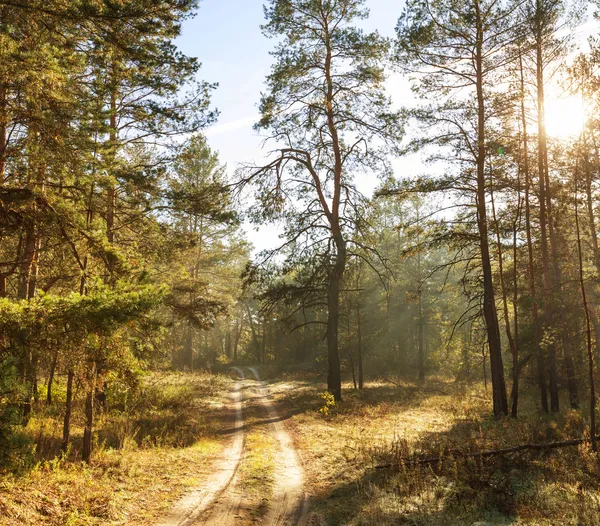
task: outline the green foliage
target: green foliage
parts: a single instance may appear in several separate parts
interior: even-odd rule
[[[18,403],[22,396],[22,386],[17,377],[17,369],[13,359],[0,360],[0,475],[5,471],[16,471],[31,466],[35,459],[33,453],[34,447],[32,439],[24,433],[21,424],[21,412]]]
[[[319,408],[319,413],[325,416],[329,416],[332,409],[335,408],[336,404],[335,398],[333,394],[332,394],[325,390],[320,396],[324,403],[324,405]]]

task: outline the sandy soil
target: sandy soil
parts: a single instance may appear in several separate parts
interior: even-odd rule
[[[215,468],[213,472],[201,487],[184,496],[172,509],[168,515],[157,526],[189,526],[199,524],[217,524],[225,526],[228,522],[206,522],[201,519],[218,499],[224,502],[232,501],[228,507],[229,512],[235,508],[235,499],[229,494],[228,489],[235,477],[243,451],[244,439],[244,428],[242,382],[245,377],[244,372],[238,368],[234,368],[240,379],[234,383],[231,405],[235,414],[235,421],[233,427],[231,441],[215,464]],[[224,493],[226,498],[219,499]]]
[[[235,383],[232,395],[232,407],[235,412],[235,423],[232,429],[231,441],[220,458],[215,460],[215,470],[200,488],[191,492],[180,500],[158,526],[239,526],[244,520],[244,512],[246,497],[243,486],[239,479],[238,467],[244,454],[243,386],[246,375],[242,368],[234,368],[240,379]],[[251,367],[250,370],[256,381],[256,397],[265,408],[268,419],[268,429],[277,444],[277,460],[275,469],[273,494],[266,515],[257,521],[266,526],[294,526],[306,524],[307,518],[306,500],[304,490],[304,473],[295,448],[282,420],[276,410],[267,385],[262,381],[256,368]]]

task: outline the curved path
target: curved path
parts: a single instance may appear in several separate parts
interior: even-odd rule
[[[256,368],[249,367],[258,384],[262,395],[261,400],[268,413],[273,436],[279,444],[278,459],[274,475],[274,493],[272,502],[264,523],[270,526],[288,525],[293,526],[304,524],[307,519],[306,501],[304,491],[304,473],[292,441],[270,399],[268,386],[262,381]]]
[[[218,469],[211,474],[202,487],[187,494],[175,505],[167,516],[157,526],[189,526],[197,524],[198,520],[231,484],[234,479],[242,456],[244,440],[244,429],[242,383],[245,377],[244,372],[238,368],[234,368],[240,379],[235,382],[232,394],[232,402],[235,408],[235,419],[233,439],[230,445],[226,448],[217,462]],[[226,522],[206,522],[206,524],[224,525]]]
[[[219,467],[205,482],[203,487],[188,494],[177,503],[170,513],[158,526],[233,526],[243,521],[240,511],[244,505],[244,489],[238,478],[238,471],[244,448],[244,431],[242,383],[245,378],[243,369],[234,368],[240,378],[234,385],[232,395],[236,415],[233,440],[220,459],[216,459],[215,465]],[[262,381],[256,368],[249,367],[258,385],[259,397],[268,414],[270,432],[278,443],[277,460],[274,476],[274,484],[273,497],[266,515],[260,522],[266,526],[300,526],[307,522],[307,503],[304,492],[304,473],[291,439],[272,402],[267,385]]]

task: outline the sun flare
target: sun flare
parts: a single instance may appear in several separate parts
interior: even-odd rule
[[[581,133],[586,119],[586,112],[582,99],[573,95],[572,97],[556,98],[548,101],[546,108],[546,125],[548,136],[561,139],[566,139],[575,137]]]

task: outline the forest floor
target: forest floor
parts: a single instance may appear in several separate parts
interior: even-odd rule
[[[65,460],[58,458],[62,425],[64,386],[58,382],[54,405],[37,409],[24,431],[38,442],[38,448],[32,452],[34,467],[26,466],[17,474],[0,476],[0,526],[153,525],[170,510],[179,497],[203,484],[214,468],[214,459],[220,459],[231,440],[229,433],[235,420],[235,413],[230,410],[233,380],[227,376],[198,373],[154,373],[145,378],[140,395],[131,401],[122,392],[116,395],[125,402],[109,408],[97,417],[95,449],[90,465],[79,462],[83,431],[83,409],[78,401],[74,405],[71,435],[73,447]]]
[[[509,456],[498,456],[487,459],[463,459],[458,454],[528,443],[539,443],[581,437],[586,429],[580,412],[569,410],[557,416],[542,415],[537,409],[535,392],[522,393],[520,418],[495,420],[491,416],[490,393],[481,385],[467,385],[433,377],[423,386],[397,379],[368,382],[363,391],[353,390],[350,384],[345,384],[344,401],[322,411],[324,383],[304,373],[283,375],[273,373],[271,388],[279,413],[284,415],[306,473],[306,489],[311,525],[385,526],[389,525],[436,526],[574,525],[583,526],[600,525],[600,464],[587,445],[542,452],[522,452]],[[379,470],[377,466],[395,464],[408,457],[441,457],[443,462],[414,467],[406,466]],[[450,449],[454,456],[439,453]]]
[[[112,407],[98,419],[96,452],[90,465],[75,461],[81,444],[82,422],[75,418],[73,448],[66,460],[48,460],[56,454],[60,433],[60,403],[45,409],[30,421],[26,431],[39,440],[35,467],[24,468],[20,474],[0,476],[0,526],[41,525],[161,525],[168,526],[309,524],[313,526],[460,525],[600,525],[600,466],[586,445],[545,452],[527,452],[487,459],[466,459],[439,453],[449,449],[462,452],[580,437],[586,426],[580,412],[568,411],[554,417],[539,414],[533,393],[522,393],[520,419],[491,419],[490,395],[482,385],[468,385],[431,377],[424,386],[396,378],[367,383],[361,392],[346,383],[343,402],[328,406],[321,377],[309,372],[284,373],[268,368],[240,367],[234,375],[166,373],[150,375],[144,382],[143,395],[128,407]],[[378,469],[377,465],[398,464],[398,459],[419,456],[443,458],[441,463]]]

